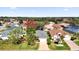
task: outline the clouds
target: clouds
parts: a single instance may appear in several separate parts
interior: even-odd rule
[[[66,7],[64,8],[63,6],[64,10],[64,11],[68,11],[68,12],[74,9],[77,9],[73,7]],[[79,9],[79,8],[78,7],[78,9]]]
[[[28,17],[37,16],[35,17],[39,16],[42,17],[47,16],[52,17],[53,15],[53,17],[66,16],[79,16],[79,8],[63,7],[55,7],[57,8],[52,7],[48,8],[50,7],[2,7],[4,8],[0,8],[0,15],[4,16],[3,15],[9,16],[7,15],[12,16],[30,16]]]
[[[64,11],[69,11],[69,9],[68,8],[64,8]]]
[[[11,10],[15,10],[17,8],[15,7],[10,7]]]

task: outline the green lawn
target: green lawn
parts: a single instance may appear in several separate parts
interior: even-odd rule
[[[27,42],[24,42],[20,44],[14,44],[7,42],[4,43],[0,41],[0,50],[37,50],[39,46],[39,43],[36,43],[36,44],[32,46],[27,44]]]
[[[61,44],[59,43],[60,44],[55,44],[51,37],[49,33],[47,31],[48,37],[47,42],[49,43],[48,46],[51,50],[70,50],[69,46],[64,42],[63,37],[62,39],[62,43]],[[60,45],[62,46],[57,46]]]
[[[32,46],[27,44],[27,42],[20,44],[19,49],[20,50],[37,50],[39,46],[39,43],[36,43],[36,44]]]
[[[79,47],[79,39],[77,39],[73,41],[76,43]]]
[[[37,50],[39,46],[39,43],[37,43],[37,41],[35,39],[37,39],[37,37],[34,35],[36,30],[35,29],[29,28],[28,31],[26,32],[26,30],[25,30],[25,33],[26,35],[23,35],[22,37],[19,35],[20,33],[24,33],[22,28],[15,28],[15,29],[13,29],[13,31],[10,32],[8,35],[9,35],[9,39],[8,40],[0,40],[0,50]],[[22,40],[21,39],[24,39],[24,41]],[[21,37],[20,39],[19,37]],[[27,33],[28,33],[28,36]],[[31,42],[29,43],[29,42]],[[18,43],[17,43],[18,42]],[[32,44],[31,44],[32,43]],[[28,45],[29,44],[29,45]]]
[[[50,45],[47,46],[52,50],[70,50],[69,46],[63,41],[62,45],[64,46],[56,46],[59,44],[56,44],[53,42],[52,41]]]

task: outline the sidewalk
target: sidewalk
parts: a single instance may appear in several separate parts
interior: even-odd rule
[[[64,38],[64,40],[68,45],[71,49],[72,50],[79,50],[79,46],[74,43],[74,42],[70,40],[66,40],[69,38]]]

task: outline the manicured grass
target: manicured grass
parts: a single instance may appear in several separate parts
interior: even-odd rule
[[[76,43],[79,47],[79,39],[77,39],[73,41]]]
[[[56,46],[59,44],[56,44],[53,42],[52,41],[50,45],[47,46],[52,50],[70,50],[69,46],[63,41],[62,45],[64,46]]]
[[[39,46],[39,43],[36,43],[36,44],[32,46],[27,44],[27,42],[25,42],[21,44],[20,43],[19,50],[37,50]]]
[[[63,38],[62,37],[62,41],[61,45],[64,45],[62,46],[57,46],[61,43],[57,44],[55,44],[51,37],[49,33],[48,34],[47,32],[48,36],[47,42],[49,43],[48,46],[51,50],[70,50],[69,46],[64,42]]]
[[[13,31],[10,32],[10,33],[8,34],[9,35],[9,39],[8,40],[0,40],[0,50],[37,50],[39,46],[39,43],[38,44],[36,40],[37,39],[36,36],[34,35],[36,30],[31,28],[28,29],[27,33],[26,33],[26,30],[25,30],[25,34],[27,34],[27,35],[24,35],[22,37],[18,34],[23,33],[23,29],[22,28],[15,28],[15,29],[13,29]],[[20,36],[21,38],[19,38]],[[28,33],[28,34],[27,34]]]
[[[24,42],[20,44],[13,44],[8,42],[4,43],[0,41],[1,45],[0,46],[0,50],[37,50],[39,46],[39,44],[37,42],[34,46],[33,44],[32,46],[27,44],[27,42]]]

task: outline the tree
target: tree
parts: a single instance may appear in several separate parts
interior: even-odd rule
[[[73,35],[71,38],[72,41],[76,39],[75,35],[74,37]]]
[[[19,23],[22,24],[23,22],[23,20],[19,20]]]
[[[48,37],[47,42],[48,45],[52,44],[51,43],[51,39],[52,38]]]
[[[50,32],[47,32],[48,36],[47,40],[47,44],[50,45],[51,43],[52,38],[51,37],[49,33]]]
[[[34,45],[35,43],[35,39],[36,39],[34,35],[33,34],[29,34],[31,35],[28,35],[28,40],[27,38],[28,44],[29,45]]]
[[[74,37],[79,38],[79,33],[74,33],[73,36],[76,36]]]
[[[20,35],[22,32],[22,30],[18,28],[13,29],[11,32],[10,32],[8,37],[11,42],[15,44],[21,43],[20,40]]]
[[[28,36],[30,34],[35,34],[36,33],[35,29],[31,28],[27,28],[26,32]]]

